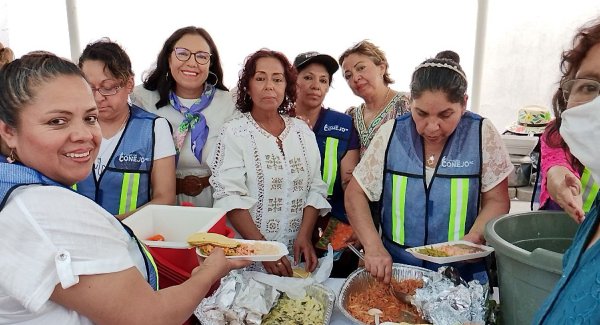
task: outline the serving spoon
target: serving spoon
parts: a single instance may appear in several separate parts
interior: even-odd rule
[[[382,311],[376,308],[372,308],[368,310],[368,314],[372,316],[374,316],[375,320],[375,325],[380,325],[380,315],[384,314],[383,313]]]

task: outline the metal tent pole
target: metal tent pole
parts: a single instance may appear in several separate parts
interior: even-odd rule
[[[472,90],[471,107],[471,111],[478,113],[480,110],[481,87],[483,74],[483,67],[485,47],[486,30],[488,6],[488,0],[478,0],[476,35],[475,41],[473,71]]]
[[[66,6],[68,22],[68,27],[70,43],[71,58],[73,62],[77,62],[81,53],[79,33],[79,27],[77,15],[77,0],[66,0]]]

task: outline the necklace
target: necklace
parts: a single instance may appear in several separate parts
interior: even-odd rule
[[[434,165],[435,160],[435,156],[436,155],[432,154],[426,159],[426,163],[427,167],[433,167]]]
[[[279,135],[281,134],[276,135],[267,128],[265,126],[263,123],[255,119],[256,123],[265,131],[276,138],[279,139]],[[283,124],[284,130],[285,128],[285,123],[280,117],[279,121],[284,123]],[[276,127],[281,128],[281,123],[277,123],[280,124]]]
[[[275,137],[276,141],[276,143],[281,153],[285,156],[285,154],[283,150],[283,144],[281,139],[280,136],[283,131],[283,130],[277,135],[274,134],[270,131],[259,121],[255,119],[253,120],[266,132],[272,136]],[[283,128],[285,131],[285,121],[282,120],[284,119],[280,117],[280,121],[283,122]],[[277,126],[280,128],[281,126],[282,125]]]

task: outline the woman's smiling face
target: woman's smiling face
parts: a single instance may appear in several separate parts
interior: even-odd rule
[[[87,177],[90,172],[101,142],[101,132],[98,122],[98,110],[89,86],[83,77],[72,75],[58,77],[39,86],[36,91],[34,100],[22,108],[19,114],[16,130],[1,122],[2,136],[9,146],[14,149],[19,161],[60,183],[69,186]]]

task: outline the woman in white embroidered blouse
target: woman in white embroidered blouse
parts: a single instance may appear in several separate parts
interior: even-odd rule
[[[313,271],[317,264],[317,258],[311,242],[311,235],[318,216],[329,212],[330,206],[326,199],[326,186],[320,176],[320,155],[314,134],[304,121],[289,117],[288,112],[295,99],[296,73],[286,57],[279,52],[263,49],[252,54],[247,58],[239,80],[236,106],[244,115],[225,124],[221,130],[215,149],[209,159],[212,174],[210,181],[214,189],[214,206],[227,210],[228,220],[242,238],[257,240],[274,240],[284,243],[293,254],[294,265],[303,257],[307,271]],[[286,256],[275,262],[256,263],[251,267],[273,274],[285,276],[292,276],[292,264]]]

